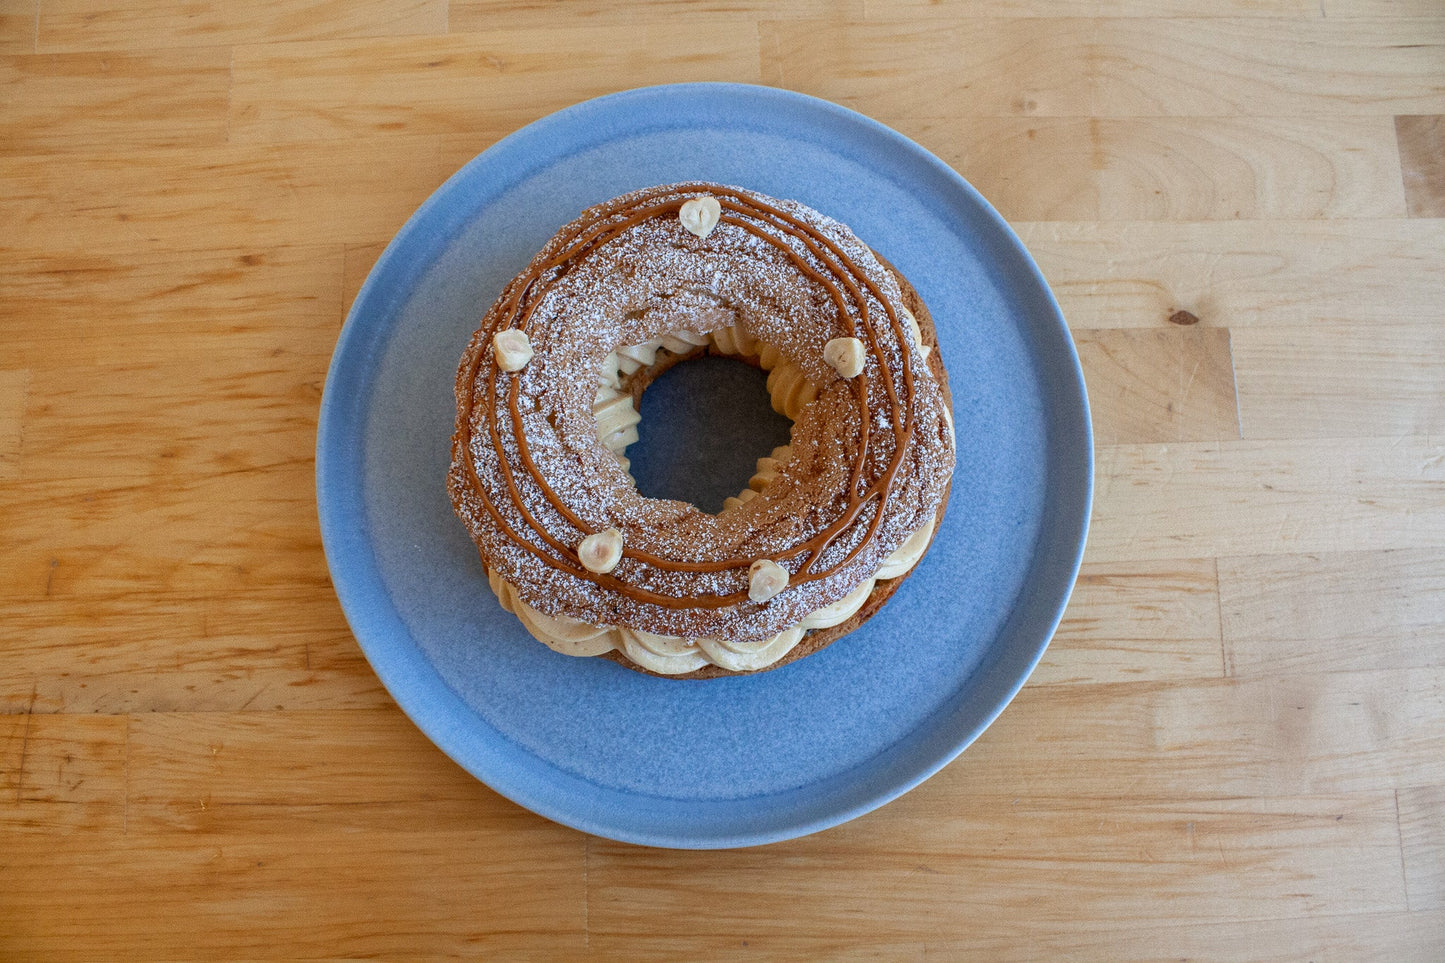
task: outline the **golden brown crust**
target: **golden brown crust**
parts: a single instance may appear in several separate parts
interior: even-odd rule
[[[954,455],[946,384],[936,351],[925,360],[905,328],[915,319],[933,343],[934,325],[915,290],[843,225],[799,204],[716,185],[663,185],[592,207],[558,233],[489,310],[462,359],[457,382],[458,421],[448,482],[458,514],[471,532],[490,574],[543,616],[617,628],[630,652],[635,633],[749,644],[770,638],[846,597],[923,526],[935,524],[947,495]],[[688,357],[719,348],[727,355],[760,352],[774,398],[794,419],[792,452],[756,498],[711,516],[684,502],[644,499],[625,476],[616,426],[599,445],[595,408],[611,384],[615,401],[639,397],[656,375]],[[864,622],[895,590],[901,578],[882,582],[852,619],[806,637],[784,663],[815,651]],[[624,554],[615,571],[587,570],[573,546],[611,528],[624,533]],[[853,382],[826,357],[841,328],[864,339],[864,377]],[[490,340],[514,329],[538,351],[519,370],[491,361]],[[755,597],[747,578],[761,558],[790,573],[786,593]],[[692,230],[680,210],[700,195],[722,207],[723,222],[710,234]],[[653,359],[652,344],[682,352]],[[705,669],[682,677],[736,674]],[[606,400],[611,423],[621,410]],[[617,395],[619,357],[626,363]]]

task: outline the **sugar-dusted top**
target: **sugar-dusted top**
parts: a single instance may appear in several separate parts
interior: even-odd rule
[[[448,483],[455,505],[487,564],[532,607],[549,614],[685,638],[710,637],[741,641],[763,638],[846,596],[936,512],[946,492],[955,454],[942,396],[908,324],[897,279],[846,226],[797,203],[717,184],[677,184],[637,191],[589,209],[558,232],[488,310],[461,360],[457,381],[458,418]],[[684,502],[644,498],[598,438],[592,407],[604,358],[617,349],[683,330],[704,334],[733,324],[775,348],[820,388],[793,425],[792,456],[761,496],[714,516]],[[623,558],[608,573],[594,572],[579,562],[577,547],[585,537],[612,528],[623,533]],[[493,359],[493,337],[508,329],[524,332],[535,354],[519,372],[503,371]],[[773,560],[789,574],[787,588],[761,603],[749,599],[749,568],[759,559]],[[866,346],[861,374],[844,379],[823,355],[829,340],[853,337]],[[720,216],[703,237],[681,212],[688,200],[716,197]]]

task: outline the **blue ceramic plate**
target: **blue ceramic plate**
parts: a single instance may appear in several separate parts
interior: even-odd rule
[[[1026,250],[997,213],[952,169],[905,137],[855,112],[798,94],[750,85],[696,84],[634,90],[578,104],[530,125],[488,149],[449,180],[417,211],[382,255],[352,307],[331,363],[320,415],[317,478],[320,521],[332,578],[356,638],[395,700],[440,748],[495,791],[548,818],[599,836],[657,846],[700,848],[744,846],[792,838],[845,822],[906,792],[949,762],[986,728],[1024,683],[1057,625],[1077,572],[1091,499],[1092,451],[1086,398],[1077,356],[1056,303]],[[474,546],[453,514],[444,485],[453,420],[454,366],[486,307],[548,237],[587,206],[641,186],[692,180],[733,184],[805,203],[842,221],[906,274],[931,308],[951,380],[959,455],[948,513],[929,554],[883,610],[859,630],[809,658],[761,675],[700,682],[662,680],[629,671],[605,660],[562,657],[531,639],[490,595]]]

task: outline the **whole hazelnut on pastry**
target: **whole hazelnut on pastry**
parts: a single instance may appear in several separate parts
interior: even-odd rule
[[[789,578],[788,572],[775,562],[768,559],[761,559],[752,563],[749,570],[749,598],[755,602],[762,603],[776,596],[787,586]]]
[[[621,559],[623,544],[622,532],[615,527],[586,536],[580,543],[577,550],[579,559],[584,567],[593,573],[606,574],[614,570]]]
[[[533,357],[534,351],[526,332],[514,329],[509,329],[497,333],[493,340],[493,355],[498,366],[502,371],[512,372],[521,371]]]

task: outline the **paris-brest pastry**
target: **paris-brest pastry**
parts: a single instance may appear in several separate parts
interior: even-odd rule
[[[456,385],[458,414],[448,484],[454,506],[478,547],[492,591],[537,639],[564,655],[603,657],[651,674],[689,679],[734,675],[773,668],[822,649],[872,616],[913,569],[929,545],[946,502],[955,453],[948,387],[930,316],[910,284],[840,223],[798,203],[716,184],[674,184],[639,190],[590,208],[556,234],[491,305],[461,359]],[[666,367],[705,353],[736,357],[765,369],[773,406],[793,421],[790,444],[761,459],[749,486],[713,515],[685,502],[644,497],[629,474],[626,446],[637,440],[638,398]]]

